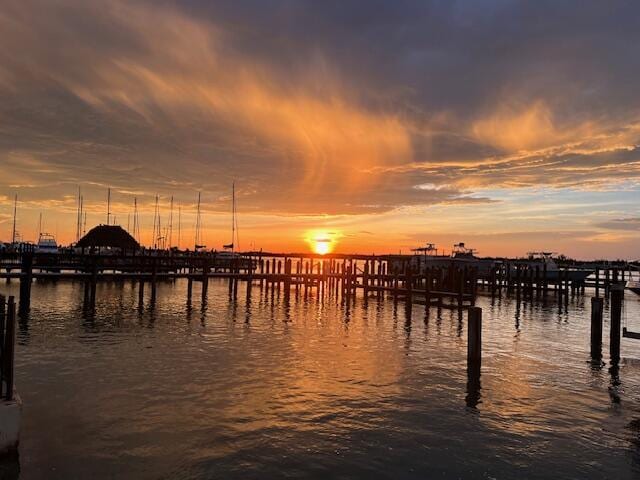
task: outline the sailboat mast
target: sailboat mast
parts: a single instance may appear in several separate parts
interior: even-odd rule
[[[79,212],[78,231],[79,229],[78,238],[78,242],[80,239],[84,234],[86,230],[86,217],[86,212],[84,212],[84,199],[83,195],[80,195],[80,205]]]
[[[38,231],[38,242],[42,233],[42,212],[39,213]]]
[[[18,197],[15,193],[14,202],[13,222],[12,235],[12,244],[15,244],[16,240],[16,226],[17,206],[17,201]]]
[[[158,195],[155,196],[154,218],[153,223],[152,239],[152,243],[153,249],[157,247],[156,239],[157,241],[158,217]]]
[[[133,220],[133,237],[137,240],[138,240],[136,236],[137,218],[137,199],[138,198],[134,197],[134,201]]]
[[[234,241],[235,243],[235,182],[233,182],[232,185],[232,231],[231,248],[232,252],[234,252],[235,246]]]
[[[170,205],[170,214],[169,218],[168,235],[168,245],[170,249],[172,246],[172,241],[173,221],[173,195],[171,196]]]
[[[201,192],[198,192],[197,208],[196,221],[195,242],[195,246],[194,250],[197,250],[200,242],[200,210],[201,196]]]
[[[108,190],[107,205],[107,225],[111,224],[110,223],[110,217],[111,213],[110,209],[111,199],[111,190],[109,186]]]
[[[180,249],[181,243],[181,206],[179,203],[178,208],[178,232],[177,245],[178,249]]]
[[[75,237],[76,242],[78,241],[80,237],[81,221],[81,195],[80,186],[78,186],[77,204],[76,221],[76,239]]]

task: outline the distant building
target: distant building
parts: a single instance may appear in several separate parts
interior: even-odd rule
[[[138,250],[140,247],[139,243],[122,227],[114,225],[98,225],[92,229],[76,243],[76,248],[84,250],[96,251],[115,251],[123,253],[127,251],[132,252]]]

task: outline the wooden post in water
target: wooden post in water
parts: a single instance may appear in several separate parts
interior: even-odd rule
[[[144,300],[144,290],[145,284],[144,279],[141,275],[139,282],[138,295],[139,308],[141,309],[143,308]]]
[[[157,260],[155,257],[152,262],[151,288],[151,304],[155,303],[157,290]]]
[[[473,364],[479,366],[481,365],[482,349],[481,337],[482,327],[482,309],[479,307],[470,307],[468,313],[468,327],[467,358],[468,364]]]
[[[97,279],[98,272],[97,259],[93,257],[91,277],[90,300],[90,307],[93,309],[95,306],[96,301]]]
[[[475,408],[479,402],[480,398],[480,384],[481,362],[481,339],[482,317],[482,310],[478,307],[470,307],[468,315],[468,343],[467,366],[467,394],[465,399],[466,403],[469,408]]]
[[[430,267],[426,269],[425,288],[425,301],[426,307],[428,310],[431,304],[431,290],[432,284],[431,269]]]
[[[285,276],[284,281],[284,296],[285,302],[288,302],[290,297],[291,284],[292,272],[292,259],[285,259],[284,272]]]
[[[616,283],[611,286],[611,310],[610,333],[610,358],[612,364],[618,364],[620,357],[621,318],[621,314],[624,291],[624,284]]]
[[[21,311],[25,311],[29,309],[30,303],[31,286],[32,280],[32,275],[33,253],[29,252],[24,252],[21,259],[22,267],[21,265],[20,288],[19,307]]]
[[[461,309],[463,308],[464,294],[465,281],[466,281],[465,275],[466,271],[462,266],[459,270],[458,287],[458,308]]]
[[[209,266],[208,261],[204,258],[202,265],[202,281],[201,300],[203,304],[207,301],[208,288],[209,272]]]
[[[6,320],[4,340],[4,344],[2,348],[2,358],[7,376],[5,380],[6,387],[5,396],[5,400],[9,401],[13,399],[14,377],[14,360],[15,338],[15,321],[16,313],[14,297],[10,296],[8,300],[6,315]]]
[[[233,259],[233,275],[234,273],[232,285],[233,283],[233,298],[236,299],[237,297],[239,280],[240,270],[240,266],[239,257],[238,259],[237,257]]]
[[[253,261],[251,257],[249,257],[249,267],[247,271],[247,275],[246,296],[246,301],[248,304],[251,300],[251,296],[253,279]]]
[[[369,261],[365,261],[362,280],[363,285],[363,289],[365,300],[368,296],[369,288]]]
[[[602,297],[592,297],[591,302],[591,358],[594,360],[600,360],[602,356],[602,342],[603,320],[603,309],[604,303]]]
[[[0,295],[0,332],[4,332],[6,323],[6,299],[4,295]],[[4,380],[2,374],[2,370],[0,367],[0,389]],[[4,345],[0,344],[0,363],[2,358],[2,353],[4,350]]]
[[[193,279],[192,270],[190,266],[187,271],[188,272],[187,281],[187,301],[190,305],[192,299],[193,283]]]

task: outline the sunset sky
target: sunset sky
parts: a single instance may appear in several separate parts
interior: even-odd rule
[[[163,225],[168,221],[170,196],[174,196],[174,236],[177,240],[178,204],[181,210],[181,246],[193,248],[196,198],[201,191],[205,244],[215,249],[230,241],[231,184],[235,181],[241,249],[307,251],[309,238],[328,238],[337,252],[404,252],[430,241],[447,250],[461,240],[485,255],[523,255],[530,250],[548,250],[582,258],[640,258],[640,3],[616,1],[278,1],[163,1],[3,0],[0,15],[0,240],[11,240],[14,194],[18,195],[17,229],[26,240],[36,241],[40,212],[45,229],[65,244],[75,240],[77,190],[82,189],[89,227],[106,222],[107,188],[111,187],[114,220],[125,227],[137,197],[145,245],[150,243],[155,197],[159,194]]]

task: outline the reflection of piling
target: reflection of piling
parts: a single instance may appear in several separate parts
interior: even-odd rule
[[[603,319],[603,307],[604,305],[603,298],[599,297],[593,297],[591,300],[591,358],[594,360],[599,360],[602,356],[602,341]]]
[[[611,305],[610,340],[610,355],[611,363],[617,364],[620,358],[621,319],[621,314],[624,291],[624,285],[617,283],[611,286]]]

